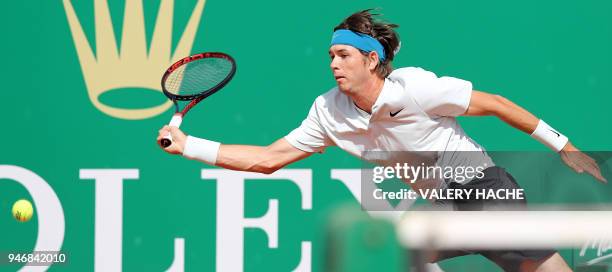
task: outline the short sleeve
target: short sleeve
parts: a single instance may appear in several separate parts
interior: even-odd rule
[[[317,107],[317,102],[316,99],[311,107],[307,117],[302,122],[300,126],[289,133],[285,138],[291,145],[305,152],[321,152],[328,146],[332,144],[326,133],[320,121],[319,109]]]
[[[450,116],[452,117],[461,115],[466,112],[469,106],[472,93],[472,83],[468,81],[452,77],[437,77],[434,73],[421,69],[414,73],[414,78],[408,80],[414,88],[413,94],[418,105],[429,115],[442,116]]]

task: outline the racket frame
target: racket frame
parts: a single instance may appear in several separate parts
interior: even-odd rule
[[[236,69],[236,65],[234,59],[227,54],[220,52],[205,52],[186,57],[179,60],[174,63],[167,69],[162,77],[161,82],[162,91],[174,104],[175,108],[175,112],[169,124],[169,126],[179,127],[185,114],[194,106],[204,99],[215,93],[225,86],[234,76]],[[227,76],[221,81],[213,87],[196,94],[186,95],[182,95],[174,94],[168,91],[165,86],[165,83],[168,77],[178,68],[191,62],[205,58],[221,58],[227,60],[232,64],[232,68]],[[172,141],[172,136],[169,134],[160,140],[159,144],[165,148],[171,145]],[[179,111],[179,106],[177,101],[191,101],[183,109]]]

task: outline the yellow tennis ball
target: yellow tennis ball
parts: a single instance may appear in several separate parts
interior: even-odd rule
[[[24,199],[19,199],[21,200],[16,201],[13,206],[12,209],[12,213],[16,220],[23,222],[30,220],[33,214],[33,209],[32,205],[29,201]]]

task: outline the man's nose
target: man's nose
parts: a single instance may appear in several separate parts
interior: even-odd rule
[[[338,69],[338,63],[337,58],[333,58],[331,62],[330,63],[330,68],[333,70]]]

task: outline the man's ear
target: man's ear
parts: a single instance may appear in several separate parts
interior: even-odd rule
[[[377,66],[380,61],[379,57],[376,51],[372,51],[368,53],[368,61],[369,59],[368,69],[373,71],[374,70],[375,70]]]

